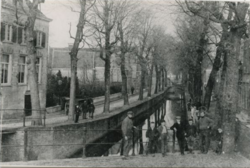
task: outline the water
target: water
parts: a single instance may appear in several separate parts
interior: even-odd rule
[[[177,103],[167,100],[166,105],[166,114],[164,118],[165,122],[166,120],[166,125],[168,129],[174,124],[175,120],[175,112],[172,111],[172,103]],[[144,125],[142,127],[143,131],[142,132],[142,136],[143,144],[146,144],[146,132],[148,128],[148,120],[145,120]],[[120,152],[118,150],[117,153],[114,149],[114,148],[118,149],[121,145],[120,146],[121,140],[118,144],[114,145],[113,149],[110,149],[109,154],[110,152],[109,156],[119,156],[120,154]],[[172,130],[169,130],[169,141],[170,141],[168,145],[170,151],[173,149],[171,148],[173,144],[172,140],[172,136],[173,134]],[[135,155],[138,155],[140,150],[140,144],[138,139],[138,142],[135,143]],[[153,113],[150,117],[150,122],[155,122],[155,116]],[[132,155],[132,148],[129,154]]]

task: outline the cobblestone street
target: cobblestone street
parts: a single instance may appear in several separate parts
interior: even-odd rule
[[[162,157],[161,154],[157,154],[155,157],[149,156],[139,156],[131,157],[127,160],[123,160],[120,156],[107,157],[89,158],[65,159],[61,160],[45,161],[40,161],[18,162],[13,162],[3,163],[3,166],[12,166],[16,165],[20,166],[24,165],[31,166],[65,166],[72,167],[70,166],[93,167],[250,167],[250,161],[244,157],[238,154],[226,155],[216,155],[211,152],[206,155],[202,154],[187,154],[183,156],[179,155],[179,153],[171,154],[170,152],[167,157]]]

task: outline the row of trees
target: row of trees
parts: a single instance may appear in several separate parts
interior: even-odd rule
[[[122,80],[122,92],[125,105],[129,105],[126,67],[126,61],[130,55],[134,55],[135,58],[140,66],[141,71],[140,78],[141,76],[139,95],[139,100],[143,100],[143,88],[145,87],[145,83],[149,83],[148,96],[151,96],[153,71],[155,68],[157,79],[157,86],[155,90],[155,93],[164,88],[167,74],[166,63],[166,56],[171,50],[168,45],[171,39],[164,31],[164,29],[159,26],[154,26],[153,21],[154,17],[152,13],[149,9],[143,9],[138,3],[127,0],[115,1],[117,0],[98,0],[94,1],[80,0],[81,10],[75,38],[74,36],[75,41],[74,46],[71,51],[71,70],[72,76],[71,80],[70,111],[72,117],[74,113],[75,96],[74,81],[74,75],[76,75],[77,64],[76,58],[80,43],[81,42],[95,48],[99,48],[100,57],[105,63],[105,70],[104,74],[105,78],[105,92],[104,113],[110,112],[110,79],[111,55],[114,54],[119,57]],[[85,28],[78,25],[85,25]]]
[[[153,25],[154,16],[150,10],[143,7],[138,3],[127,0],[78,0],[78,9],[71,8],[72,12],[77,12],[79,15],[76,32],[74,36],[70,33],[70,37],[74,39],[74,43],[69,54],[71,61],[70,101],[69,112],[70,119],[73,118],[76,93],[77,65],[77,55],[80,48],[87,45],[95,48],[99,48],[100,58],[104,60],[105,64],[105,94],[104,113],[110,112],[110,79],[111,55],[114,54],[119,57],[122,80],[122,92],[125,105],[129,105],[126,67],[126,60],[129,56],[133,55],[140,67],[141,71],[140,89],[139,94],[139,100],[143,100],[143,89],[146,83],[148,84],[148,96],[151,96],[152,88],[152,79],[154,68],[157,75],[157,85],[155,89],[155,93],[163,89],[165,85],[167,73],[166,65],[166,55],[172,51],[168,45],[172,39],[165,33],[163,27]],[[33,118],[32,125],[42,125],[41,114],[41,109],[38,89],[37,76],[35,64],[36,57],[36,49],[34,43],[34,28],[36,17],[39,12],[38,7],[40,4],[45,2],[45,0],[25,0],[25,4],[17,0],[16,3],[16,19],[15,23],[24,28],[28,55],[28,62],[29,82],[32,100],[32,108],[37,110],[32,113]],[[18,18],[21,12],[22,19]]]
[[[177,1],[180,10],[185,13],[184,20],[180,21],[177,27],[177,33],[180,40],[177,45],[180,49],[175,60],[178,62],[182,62],[181,67],[184,71],[187,78],[188,88],[190,94],[193,99],[200,102],[209,109],[212,92],[214,90],[216,81],[216,76],[219,76],[220,82],[216,93],[218,98],[216,110],[216,118],[218,121],[217,126],[222,127],[224,131],[223,146],[223,151],[227,153],[234,151],[235,117],[237,112],[239,79],[239,58],[242,38],[248,38],[248,33],[247,29],[249,16],[248,13],[249,4],[244,2],[216,2],[188,1]],[[212,68],[208,81],[205,87],[205,93],[202,93],[202,68],[207,69],[205,68],[209,63]]]

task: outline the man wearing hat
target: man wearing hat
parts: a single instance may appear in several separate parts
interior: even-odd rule
[[[181,117],[179,116],[176,117],[176,121],[171,128],[170,126],[171,131],[172,130],[174,130],[177,138],[181,154],[182,155],[184,155],[185,143],[185,137],[186,133],[185,131],[185,127],[183,123],[181,123]]]
[[[198,122],[199,133],[200,143],[201,153],[207,154],[209,148],[210,140],[210,129],[212,128],[213,122],[211,119],[205,116],[205,112],[203,111],[201,111],[200,116],[200,118]]]
[[[161,122],[161,124],[158,128],[159,134],[160,132],[161,144],[161,150],[163,158],[165,156],[167,151],[168,135],[168,131],[165,120],[162,119]]]
[[[187,135],[186,134],[188,147],[190,153],[193,153],[193,150],[196,136],[197,132],[197,128],[196,127],[193,123],[193,120],[191,119],[189,119],[188,124],[186,129]]]
[[[127,117],[123,120],[122,125],[122,131],[124,143],[123,150],[124,148],[123,153],[124,158],[125,160],[128,156],[128,155],[133,143],[133,120],[132,122],[133,113],[134,112],[130,111],[128,112],[127,113]]]
[[[157,150],[157,143],[160,135],[158,131],[155,127],[155,122],[151,122],[150,124],[150,128],[147,130],[146,135],[148,143],[148,145],[146,151],[146,156],[149,152],[150,153],[154,154],[152,156],[154,157]]]

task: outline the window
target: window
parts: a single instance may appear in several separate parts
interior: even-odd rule
[[[2,70],[1,75],[1,83],[6,84],[10,83],[10,55],[3,54],[1,62],[1,72]]]
[[[44,32],[36,31],[36,47],[41,47],[45,48],[46,34]]]
[[[1,26],[1,41],[6,42],[11,42],[16,43],[17,41],[17,27],[6,23],[3,23],[2,21]]]
[[[36,61],[36,69],[38,81],[39,84],[40,82],[40,80],[41,76],[40,78],[41,74],[41,63],[40,58],[37,58]]]
[[[20,56],[19,59],[19,64],[18,62],[19,66],[18,81],[18,83],[26,83],[26,57],[24,56]]]
[[[23,28],[19,27],[18,28],[18,43],[21,44],[26,44],[25,39],[25,32]]]

